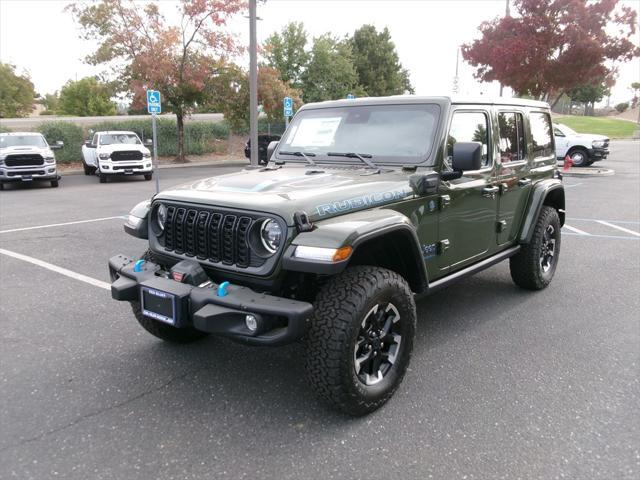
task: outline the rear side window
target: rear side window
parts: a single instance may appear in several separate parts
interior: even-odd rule
[[[462,111],[454,113],[451,124],[447,141],[447,163],[450,165],[453,152],[453,145],[458,142],[478,142],[482,144],[482,167],[490,165],[490,160],[488,152],[488,135],[489,131],[488,126],[488,118],[485,112],[476,112]]]
[[[534,159],[542,157],[549,157],[554,155],[554,149],[552,131],[552,124],[549,114],[540,112],[534,112],[530,114],[530,120],[532,140],[532,150]]]
[[[500,138],[500,148],[501,162],[504,163],[515,161],[520,161],[526,159],[524,131],[523,114],[516,112],[500,112],[498,115]]]

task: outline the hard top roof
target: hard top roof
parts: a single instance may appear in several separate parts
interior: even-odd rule
[[[94,134],[108,134],[112,135],[121,134],[126,134],[137,135],[135,132],[131,131],[95,131]]]
[[[535,100],[499,97],[485,97],[481,96],[475,97],[449,96],[426,96],[404,95],[396,95],[398,96],[374,97],[367,97],[351,99],[344,99],[314,103],[305,104],[300,110],[307,109],[351,106],[358,105],[425,104],[430,103],[441,104],[470,104],[520,106],[542,108],[549,108],[548,103]]]

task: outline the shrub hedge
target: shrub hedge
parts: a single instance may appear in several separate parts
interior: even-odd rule
[[[64,142],[64,148],[55,151],[56,160],[61,163],[67,163],[81,160],[81,148],[84,140],[84,136],[82,128],[74,123],[63,121],[45,122],[37,126],[36,130],[43,134],[49,144],[53,144],[60,140]]]

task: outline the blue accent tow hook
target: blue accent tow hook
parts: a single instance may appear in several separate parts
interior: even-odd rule
[[[222,297],[227,296],[228,293],[227,288],[228,288],[230,284],[228,281],[225,281],[220,284],[219,285],[217,291],[217,296]]]
[[[141,260],[136,261],[134,265],[134,272],[141,272],[141,268],[145,261],[144,259],[139,259]]]

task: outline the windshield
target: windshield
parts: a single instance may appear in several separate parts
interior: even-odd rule
[[[35,147],[44,148],[48,146],[44,138],[40,135],[2,135],[0,138],[0,148],[3,148],[15,146],[31,146]]]
[[[567,126],[562,124],[556,124],[556,126],[560,131],[566,135],[577,135],[579,134]]]
[[[104,134],[100,136],[100,145],[125,144],[142,144],[138,137],[134,134]]]
[[[431,152],[440,111],[439,106],[431,104],[420,105],[386,105],[342,107],[302,110],[294,119],[285,137],[278,146],[279,151],[297,152],[301,151],[307,154],[315,154],[314,161],[347,162],[354,163],[353,157],[329,155],[331,153],[356,153],[369,156],[376,164],[385,163],[397,163],[402,164],[423,162],[428,158]],[[291,157],[281,156],[279,152],[276,158],[291,162]]]

